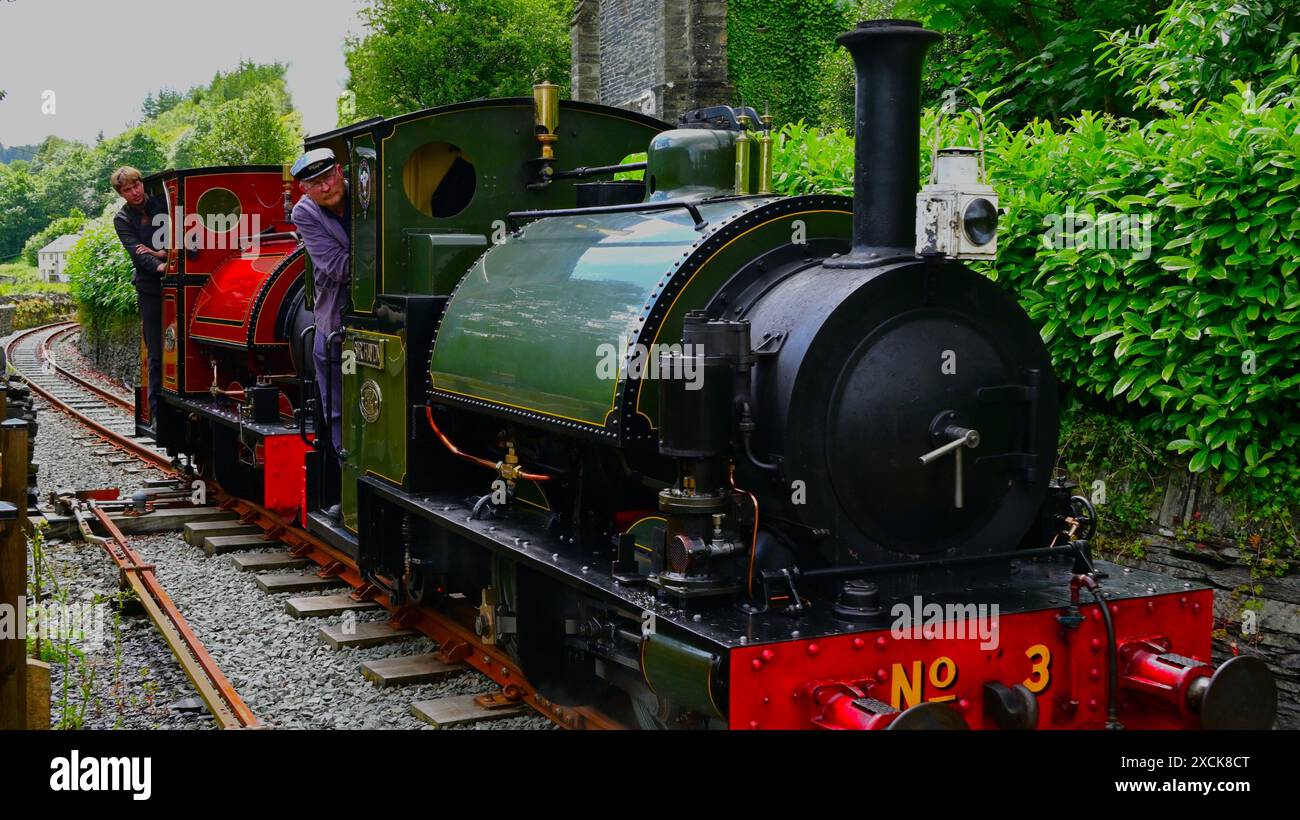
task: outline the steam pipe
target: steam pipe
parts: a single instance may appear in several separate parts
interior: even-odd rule
[[[825,261],[826,268],[857,268],[873,266],[890,257],[913,256],[915,248],[915,202],[919,186],[920,114],[921,70],[927,50],[942,37],[912,21],[884,19],[861,22],[856,29],[838,36],[837,43],[848,50],[854,61],[856,74],[854,204],[851,252],[845,256]]]

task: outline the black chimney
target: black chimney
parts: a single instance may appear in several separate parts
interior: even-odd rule
[[[920,27],[917,22],[902,20],[873,20],[859,23],[858,28],[840,35],[836,41],[850,52],[856,69],[854,207],[851,253],[825,262],[825,266],[847,268],[873,266],[887,258],[914,255],[916,197],[919,185],[920,101],[921,70],[927,50],[943,36]]]

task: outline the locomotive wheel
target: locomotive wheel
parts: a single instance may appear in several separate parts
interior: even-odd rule
[[[405,587],[406,596],[410,603],[420,606],[433,606],[441,597],[436,579],[432,578],[428,572],[412,565],[403,582]]]

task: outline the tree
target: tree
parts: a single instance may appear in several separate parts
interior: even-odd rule
[[[44,224],[43,215],[37,202],[35,181],[32,174],[25,168],[17,169],[0,165],[0,260],[13,258],[19,253],[24,242]]]
[[[419,109],[477,98],[528,95],[536,82],[552,81],[567,91],[571,56],[568,30],[571,2],[567,0],[372,0],[360,13],[369,31],[364,36],[347,39],[344,56],[350,73],[348,88],[355,96],[354,119],[395,115]]]
[[[30,161],[35,155],[37,147],[32,145],[18,146],[11,146],[7,147],[0,143],[0,164],[16,162],[17,161]]]
[[[957,50],[939,48],[930,53],[925,104],[935,104],[945,89],[960,86],[973,90],[999,89],[997,100],[1007,100],[1002,116],[1012,125],[1036,118],[1059,119],[1086,110],[1123,115],[1132,113],[1132,106],[1122,93],[1125,86],[1111,76],[1103,76],[1094,69],[1095,51],[1103,42],[1104,32],[1152,23],[1167,0],[1136,3],[1129,0],[1062,0],[1052,3],[1028,0],[901,0],[897,16],[915,17],[931,28],[959,38],[962,47]]]
[[[178,141],[174,149],[172,164],[178,168],[206,167],[215,165],[280,164],[290,161],[300,150],[302,134],[301,118],[298,113],[281,114],[281,97],[270,87],[262,87],[240,99],[236,99],[203,111],[196,126]]]
[[[100,176],[96,152],[84,144],[48,138],[43,144],[32,164],[32,173],[36,180],[38,210],[43,216],[42,224],[53,216],[66,214],[76,209],[86,212],[97,212],[101,206],[108,179]]]
[[[190,96],[196,101],[216,105],[248,97],[257,92],[269,89],[276,93],[281,115],[289,113],[292,107],[285,80],[288,65],[281,63],[258,64],[244,59],[235,70],[228,72],[217,72],[208,86],[192,90]]]
[[[173,109],[187,99],[185,95],[173,89],[165,88],[159,91],[156,98],[152,92],[148,94],[142,108],[142,114],[145,120],[153,120]]]
[[[166,149],[162,142],[146,127],[136,127],[104,142],[96,148],[94,159],[96,168],[94,172],[105,190],[111,191],[109,184],[109,178],[113,171],[123,166],[132,166],[147,174],[162,170],[166,167]]]
[[[1239,0],[1228,6],[1214,0],[1179,0],[1159,15],[1159,23],[1140,26],[1133,30],[1115,30],[1105,36],[1097,64],[1110,66],[1103,73],[1130,87],[1126,92],[1146,114],[1169,114],[1187,110],[1199,100],[1219,100],[1233,91],[1233,81],[1249,82],[1260,88],[1288,72],[1290,60],[1300,49],[1300,17],[1291,7],[1265,0]]]

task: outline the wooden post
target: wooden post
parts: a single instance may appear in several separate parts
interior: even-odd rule
[[[27,728],[27,687],[26,634],[17,610],[25,605],[27,552],[26,545],[27,481],[27,424],[22,418],[0,422],[0,526],[4,530],[0,537],[0,605],[13,608],[13,636],[0,639],[0,730]]]
[[[38,660],[29,658],[26,663],[27,673],[27,730],[50,730],[51,703],[50,664]]]

